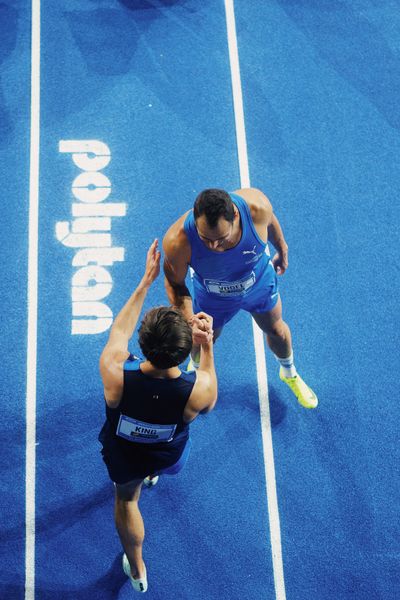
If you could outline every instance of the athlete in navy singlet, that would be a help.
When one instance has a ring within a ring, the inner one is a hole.
[[[102,455],[112,481],[119,484],[124,484],[136,478],[144,479],[150,474],[169,472],[173,466],[173,472],[178,472],[176,465],[181,466],[182,458],[186,459],[185,449],[189,450],[189,425],[184,419],[184,412],[195,383],[195,374],[182,372],[177,378],[154,378],[142,371],[146,362],[130,355],[123,367],[123,392],[118,407],[111,407],[106,404],[106,421],[99,435],[99,439],[103,446]]]
[[[278,220],[267,197],[259,189],[247,188],[230,193],[219,189],[206,189],[197,196],[193,209],[186,212],[168,230],[163,241],[165,256],[164,266],[166,290],[170,302],[181,310],[190,324],[193,313],[201,310],[213,316],[214,340],[220,335],[223,327],[241,309],[250,312],[261,329],[265,332],[268,344],[280,364],[280,377],[291,389],[301,405],[307,408],[315,408],[318,403],[317,396],[298,374],[294,364],[290,329],[282,318],[282,305],[279,293],[276,274],[282,275],[288,266],[288,247]],[[193,270],[193,299],[185,283],[189,265]],[[197,348],[194,344],[191,365],[197,367]],[[267,242],[272,242],[276,252],[271,260]],[[194,323],[193,331],[198,334]]]
[[[171,307],[156,307],[146,313],[138,331],[139,344],[146,360],[139,360],[128,352],[128,343],[134,332],[148,289],[160,272],[160,256],[155,239],[148,252],[145,273],[138,287],[115,319],[106,345],[101,355],[100,366],[106,405],[106,420],[99,435],[103,458],[115,487],[115,520],[118,533],[125,552],[123,556],[123,568],[135,591],[145,592],[148,586],[145,566],[142,557],[144,527],[138,504],[143,482],[150,487],[156,483],[160,474],[176,474],[185,464],[190,449],[189,425],[198,415],[212,410],[217,400],[217,385],[213,357],[213,341],[212,318],[203,312],[193,316],[192,325],[200,333],[197,337],[180,311]],[[178,365],[188,358],[193,342],[201,344],[199,371],[195,373],[182,372]]]

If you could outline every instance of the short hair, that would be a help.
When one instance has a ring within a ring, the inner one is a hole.
[[[205,215],[207,223],[211,228],[215,228],[220,218],[222,217],[228,222],[232,223],[234,219],[234,206],[230,196],[226,191],[219,189],[205,189],[197,197],[194,204],[194,219],[197,220],[201,215]]]
[[[154,367],[161,369],[167,369],[179,365],[189,354],[192,348],[192,331],[190,326],[180,311],[171,307],[160,306],[149,310],[144,316],[138,332],[139,344],[145,358],[151,362]]]

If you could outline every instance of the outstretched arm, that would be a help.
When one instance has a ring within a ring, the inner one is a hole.
[[[160,253],[158,250],[158,240],[156,239],[151,245],[147,253],[145,272],[139,284],[129,299],[119,313],[115,319],[110,332],[108,341],[100,357],[100,371],[104,385],[106,401],[111,406],[119,401],[122,392],[123,376],[123,364],[129,355],[128,348],[128,343],[133,334],[138,321],[145,297],[149,288],[158,275],[160,270]]]

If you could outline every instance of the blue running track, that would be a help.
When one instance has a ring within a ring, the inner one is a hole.
[[[215,350],[220,389],[216,411],[198,419],[192,428],[193,449],[187,466],[178,476],[161,478],[157,488],[143,491],[141,503],[146,529],[144,554],[149,580],[148,600],[396,600],[400,597],[399,464],[399,296],[400,14],[397,0],[235,0],[235,13],[251,184],[269,195],[289,243],[290,267],[280,282],[285,317],[292,330],[297,368],[320,396],[316,411],[302,409],[279,379],[275,359],[267,352],[270,421],[274,456],[263,447],[254,343],[250,316],[240,313],[227,327]],[[141,277],[147,245],[190,207],[197,193],[206,187],[239,188],[240,180],[224,0],[41,0],[41,62],[36,423],[35,560],[25,556],[25,506],[26,454],[28,254],[31,101],[31,6],[20,0],[0,2],[0,140],[2,195],[2,314],[1,493],[0,598],[7,600],[125,600],[135,595],[121,568],[121,550],[113,522],[113,489],[100,456],[97,435],[105,416],[97,361],[107,338],[110,316],[117,313]],[[266,490],[265,463],[275,465],[284,583],[284,590],[276,588],[270,529],[273,525]],[[98,282],[85,280],[85,248],[100,246],[108,238],[110,264],[97,265]],[[105,166],[94,177],[75,155],[86,141],[102,155]],[[89,332],[95,322],[80,314],[89,299],[103,303],[103,332]],[[167,302],[161,275],[146,301],[146,307]],[[34,588],[25,589],[25,574],[34,566]],[[100,192],[106,198],[97,204],[78,200]],[[82,212],[95,205],[111,213],[95,216]]]

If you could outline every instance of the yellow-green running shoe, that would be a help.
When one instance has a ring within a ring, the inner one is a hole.
[[[294,377],[285,377],[283,374],[283,370],[284,369],[280,368],[279,375],[280,379],[288,385],[295,395],[299,403],[304,407],[309,409],[316,408],[318,404],[318,399],[316,395],[313,391],[303,380],[298,374]]]
[[[190,359],[186,368],[187,373],[188,372],[192,372],[198,369],[199,368],[199,364],[198,363],[194,363],[193,359],[190,356]]]

